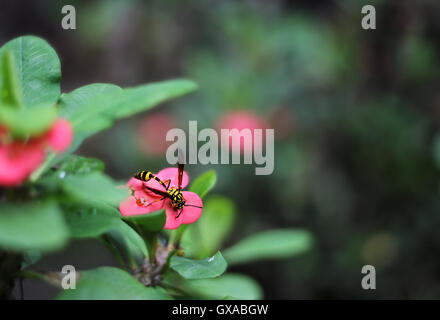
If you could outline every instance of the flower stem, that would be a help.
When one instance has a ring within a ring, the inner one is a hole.
[[[124,261],[119,251],[118,250],[108,237],[104,235],[100,238],[101,242],[105,245],[114,256],[118,262],[121,268],[128,271]],[[130,254],[127,254],[130,266],[132,269],[136,269],[137,267],[136,263],[134,261],[131,257]]]
[[[180,245],[181,239],[185,230],[187,229],[188,225],[182,225],[177,229],[173,230],[170,236],[168,247],[170,249],[174,248],[177,249]]]
[[[52,153],[48,155],[45,161],[37,170],[32,173],[30,177],[30,181],[33,182],[37,181],[42,174],[51,166],[52,162],[56,155],[54,154],[56,153]]]
[[[156,263],[156,253],[158,242],[158,234],[156,234],[154,235],[148,239],[146,239],[146,243],[149,255],[149,261],[151,265],[155,265]]]
[[[45,274],[30,270],[25,270],[27,271],[23,271],[18,274],[21,278],[33,278],[37,279],[42,280],[52,285],[57,287],[61,287],[61,281],[58,276],[54,273],[52,272]]]

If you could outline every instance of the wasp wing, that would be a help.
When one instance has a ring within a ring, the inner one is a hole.
[[[170,196],[167,192],[163,191],[153,188],[146,186],[144,187],[146,188],[152,192],[159,195],[169,198],[170,198]]]

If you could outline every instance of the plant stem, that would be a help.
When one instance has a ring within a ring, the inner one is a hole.
[[[180,227],[172,232],[170,237],[168,247],[170,250],[174,248],[177,249],[180,245],[181,239],[185,230],[187,229],[188,225],[181,225]]]
[[[128,271],[125,263],[119,251],[111,241],[106,235],[103,235],[100,239],[103,244],[107,247],[114,256],[120,265],[122,269],[123,269]],[[136,264],[129,254],[126,255],[131,257],[128,258],[131,267],[134,269],[138,268]]]
[[[19,277],[26,278],[33,278],[41,280],[46,282],[57,287],[61,287],[61,282],[59,278],[55,276],[54,277],[54,273],[44,274],[34,271],[30,270],[26,270],[28,271],[23,271],[18,274]]]
[[[48,155],[44,163],[35,171],[31,175],[29,180],[32,182],[33,182],[37,181],[42,174],[46,171],[51,164],[56,155],[52,151],[52,153]]]
[[[149,261],[151,265],[155,265],[156,263],[156,253],[158,242],[158,234],[156,234],[146,239],[145,238],[148,250],[149,256]]]

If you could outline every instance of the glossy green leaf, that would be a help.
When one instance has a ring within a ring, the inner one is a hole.
[[[129,223],[140,227],[144,230],[151,232],[158,232],[162,230],[166,220],[165,210],[160,210],[147,214],[138,215],[132,216],[126,216],[122,218]]]
[[[35,203],[23,205],[10,205],[4,204],[0,205],[0,247],[17,251],[25,251],[29,250],[48,251],[59,249],[67,242],[69,235],[69,231],[65,223],[61,213],[55,203],[50,202],[36,204]]]
[[[210,257],[200,260],[195,260],[177,256],[173,256],[170,262],[170,267],[177,272],[186,279],[201,279],[214,278],[219,276],[223,274],[227,268],[227,264],[219,250],[214,256]]]
[[[68,94],[63,94],[60,104],[60,113],[71,121],[75,132],[74,142],[70,152],[74,151],[82,142],[86,138],[100,131],[110,127],[116,119],[130,116],[149,109],[163,102],[183,95],[195,90],[197,87],[194,83],[188,80],[172,80],[144,85],[132,88],[122,89],[116,86],[105,84],[95,84],[80,88]]]
[[[110,239],[117,243],[119,247],[121,247],[125,254],[137,260],[141,260],[146,257],[148,257],[148,251],[146,245],[144,241],[139,234],[123,221],[119,219],[119,221],[107,234]]]
[[[40,260],[43,256],[43,255],[40,251],[36,250],[28,250],[23,253],[23,259],[21,267],[22,270],[34,264]]]
[[[278,230],[271,230],[254,234],[242,240],[238,243],[223,251],[225,258],[229,264],[234,264],[245,263],[264,259],[283,258],[291,257],[302,253],[310,249],[312,244],[312,236],[308,231],[297,229],[282,229]]]
[[[196,298],[215,299],[222,299],[229,298],[248,300],[262,299],[262,290],[256,281],[249,277],[241,274],[226,273],[220,277],[212,279],[186,280],[182,283],[182,288]]]
[[[88,174],[92,172],[102,172],[104,169],[104,163],[101,159],[85,157],[75,155],[71,155],[69,158],[64,161],[57,169],[56,174],[63,177],[67,175],[74,174],[82,175],[83,174]]]
[[[114,182],[112,179],[105,175],[97,172],[91,172],[90,174],[84,175],[69,175],[62,179],[62,188],[64,192],[78,201],[81,201],[85,203],[94,204],[97,202],[103,202],[110,205],[118,206],[120,201],[127,197],[127,193],[126,188],[122,187]]]
[[[96,83],[94,84],[90,84],[76,89],[69,93],[62,93],[60,101],[60,115],[65,118],[74,119],[80,117],[80,114],[85,111],[84,106],[89,105],[91,101],[96,98],[103,95],[107,95],[111,93],[120,92],[124,90],[118,86],[113,84]]]
[[[118,268],[106,267],[101,267],[96,269],[80,272],[80,278],[75,289],[70,289],[64,290],[58,295],[57,299],[66,300],[160,300],[173,299],[161,288],[146,287],[138,281],[130,274]]]
[[[204,207],[202,215],[196,224],[189,225],[182,238],[182,245],[185,250],[185,252],[188,256],[202,258],[210,256],[220,249],[223,242],[230,233],[233,227],[235,218],[235,207],[232,201],[225,197],[215,195],[217,196],[211,196],[204,201]]]
[[[64,179],[73,175],[84,175],[92,173],[102,173],[104,169],[104,163],[99,159],[83,157],[75,155],[70,155],[62,162],[58,165],[57,169],[53,169],[45,174],[43,177],[38,180],[38,184],[42,185],[48,190],[54,191],[58,188],[64,183]],[[88,200],[92,200],[91,198]]]
[[[35,105],[44,104],[55,104],[60,96],[60,85],[61,71],[59,58],[53,48],[43,39],[33,36],[23,36],[10,41],[0,48],[0,57],[8,50],[12,53],[16,67],[16,72],[18,77],[23,99],[23,104],[29,108]],[[0,77],[0,88],[3,87],[3,79]]]
[[[37,135],[48,130],[55,120],[57,116],[57,111],[55,107],[56,106],[44,104],[35,106],[32,108],[13,108],[9,106],[4,106],[0,107],[0,123],[9,129],[14,136],[25,137],[28,135]]]
[[[192,183],[189,190],[197,194],[202,198],[215,186],[217,179],[217,175],[215,171],[211,170],[204,173],[195,179]]]
[[[105,233],[113,229],[119,222],[121,216],[118,210],[110,206],[103,204],[93,207],[79,206],[66,206],[63,211],[72,236],[77,238],[96,237]]]
[[[3,79],[2,83],[0,100],[3,105],[9,105],[15,107],[19,107],[23,104],[22,97],[21,89],[18,78],[16,66],[13,54],[10,50],[5,50],[1,58],[2,78]]]

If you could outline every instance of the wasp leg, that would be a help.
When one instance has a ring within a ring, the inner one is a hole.
[[[162,182],[165,182],[163,183],[167,185],[166,188],[166,190],[168,190],[171,182],[171,179],[169,179]]]
[[[182,208],[176,217],[176,219],[180,216],[183,210],[183,208]]]

